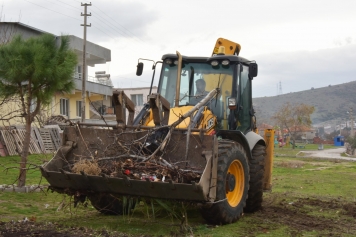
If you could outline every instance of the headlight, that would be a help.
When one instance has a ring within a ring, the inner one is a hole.
[[[224,66],[229,65],[230,61],[228,60],[223,60],[222,62],[222,66],[223,64]]]
[[[220,63],[216,60],[212,60],[214,61],[211,61],[211,66],[216,66]]]
[[[229,109],[233,109],[232,110],[237,108],[236,98],[228,98],[228,105]]]
[[[174,63],[176,65],[178,65],[178,60],[175,60]]]
[[[170,65],[171,63],[172,65],[172,60],[171,59],[167,59],[166,58],[165,63]]]

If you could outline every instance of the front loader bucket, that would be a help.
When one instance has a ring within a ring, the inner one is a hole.
[[[168,199],[204,202],[213,201],[215,197],[216,174],[217,156],[213,155],[217,153],[217,137],[200,134],[191,134],[187,144],[187,131],[174,131],[165,149],[152,156],[150,149],[158,142],[160,134],[157,129],[138,131],[120,129],[106,129],[75,126],[66,127],[63,134],[63,145],[49,162],[41,167],[42,174],[48,181],[51,189],[61,193],[87,195],[98,193],[106,193],[110,194]],[[82,170],[75,167],[81,162],[96,166],[92,169],[88,169],[84,165]],[[188,153],[185,152],[188,147]]]

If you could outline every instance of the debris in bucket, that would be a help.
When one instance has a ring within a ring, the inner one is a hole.
[[[212,100],[219,92],[218,88],[211,91],[193,107],[183,114],[177,115],[178,119],[169,125],[155,127],[145,130],[138,129],[128,130],[116,128],[117,132],[111,135],[110,140],[113,142],[106,145],[98,135],[97,142],[93,139],[88,139],[90,142],[83,137],[80,126],[76,126],[77,132],[82,141],[78,140],[81,148],[72,153],[75,158],[72,163],[67,166],[70,171],[77,173],[85,173],[89,175],[103,175],[121,178],[126,177],[137,180],[146,180],[156,182],[165,182],[186,183],[199,182],[204,168],[199,162],[190,164],[189,149],[191,143],[192,130],[195,126],[193,123],[185,133],[179,133],[183,136],[172,140],[172,135],[175,134],[175,128],[187,118],[191,118],[196,113],[204,108],[208,102]],[[179,159],[170,160],[168,153],[173,151],[180,155]],[[181,145],[185,137],[185,142],[184,149]],[[202,158],[204,165],[206,158]],[[200,135],[198,139],[203,140]],[[189,123],[192,123],[192,118]]]
[[[73,172],[78,174],[82,171],[89,175],[99,175],[101,172],[101,170],[97,162],[95,160],[94,162],[87,160],[80,160],[79,162],[75,163],[72,169]]]
[[[152,162],[154,161],[140,162],[141,161],[136,162],[132,159],[126,159],[122,161],[110,161],[82,160],[78,162],[73,165],[72,171],[76,173],[80,173],[82,171],[89,175],[100,175],[104,174],[113,177],[122,177],[126,176],[131,179],[142,180],[147,180],[155,182],[167,182],[172,181],[178,183],[184,183],[199,182],[201,174],[200,172],[192,170],[183,170],[176,167],[172,168],[159,164]]]

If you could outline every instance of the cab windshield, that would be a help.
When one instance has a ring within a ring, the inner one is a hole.
[[[229,65],[225,66],[219,65],[214,67],[207,63],[203,62],[199,63],[193,63],[183,62],[181,76],[179,100],[179,106],[191,105],[195,105],[202,99],[212,90],[218,87],[220,88],[220,94],[219,94],[216,102],[216,98],[208,105],[210,108],[219,119],[226,119],[227,105],[227,99],[231,96],[231,92],[233,83],[233,71],[234,65]],[[172,107],[174,106],[174,102],[176,89],[177,65],[164,63],[163,66],[158,91],[163,97],[167,99]]]

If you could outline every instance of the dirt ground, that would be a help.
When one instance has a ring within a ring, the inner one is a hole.
[[[348,234],[352,236],[356,235],[356,202],[351,203],[333,199],[329,201],[322,201],[317,199],[305,198],[300,198],[293,202],[288,202],[284,199],[278,203],[273,205],[269,205],[265,203],[263,209],[255,214],[256,217],[267,220],[269,223],[288,226],[291,231],[291,236],[299,236],[300,232],[307,231],[315,231],[324,233],[328,236],[343,236],[343,234]]]
[[[250,219],[252,226],[256,227],[256,223],[264,223],[263,231],[268,232],[275,228],[279,228],[282,226],[287,226],[291,236],[301,236],[300,233],[304,231],[315,231],[323,236],[342,236],[347,233],[350,236],[356,236],[356,202],[344,202],[337,199],[332,199],[328,201],[323,201],[311,198],[299,198],[292,202],[289,202],[279,196],[272,196],[264,201],[263,209],[253,214],[253,218]],[[116,232],[109,232],[105,230],[100,231],[96,231],[81,227],[65,227],[58,224],[46,223],[38,223],[28,220],[24,221],[0,222],[0,237],[35,236],[69,236],[77,237],[92,236],[115,236],[119,237],[128,236],[133,236],[122,233]],[[249,231],[249,236],[254,236],[254,229]],[[268,225],[270,229],[265,228],[266,224]],[[281,201],[275,201],[276,197]]]
[[[97,231],[92,230],[82,227],[74,227],[70,228],[61,226],[61,225],[49,223],[39,223],[28,221],[15,221],[11,222],[0,222],[0,237],[32,237],[36,236],[41,237],[84,237],[91,236],[114,237],[127,237],[131,235],[119,233],[105,231],[107,230]]]

